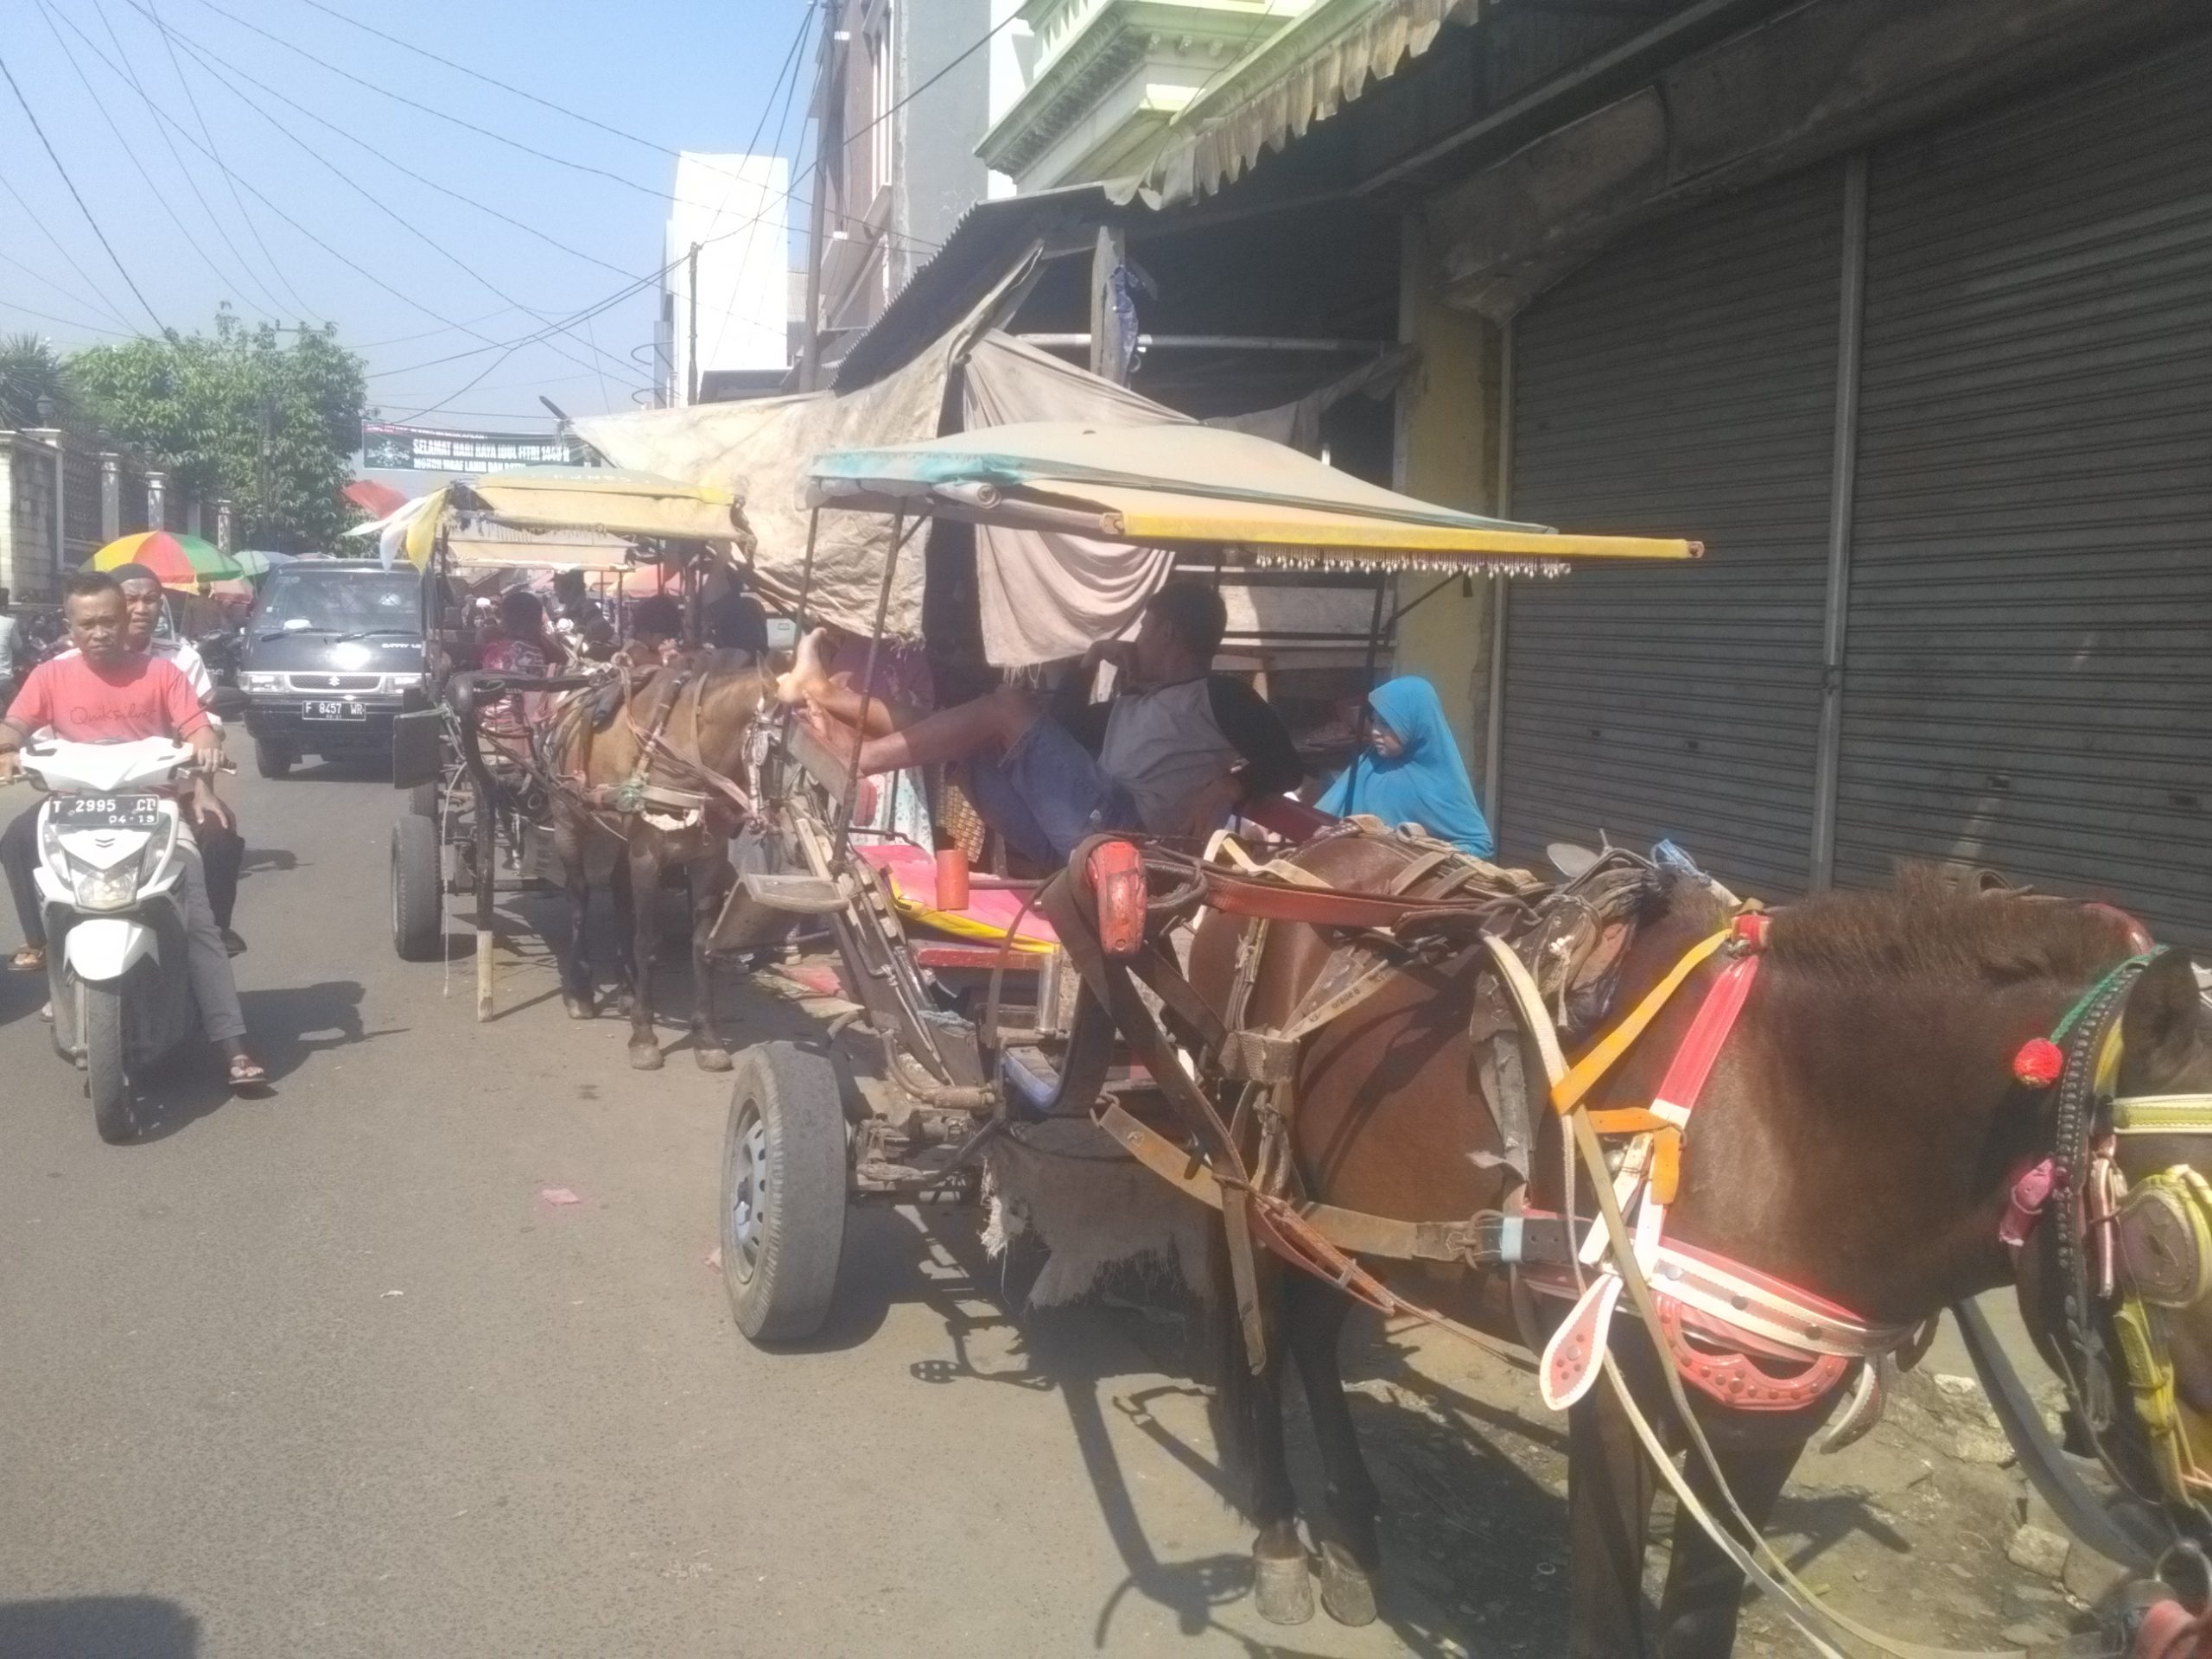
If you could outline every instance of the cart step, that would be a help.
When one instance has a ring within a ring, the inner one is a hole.
[[[745,891],[754,901],[772,909],[801,914],[830,914],[846,910],[849,901],[834,880],[816,876],[746,872],[740,878]]]

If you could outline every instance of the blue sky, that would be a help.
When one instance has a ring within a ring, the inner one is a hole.
[[[6,0],[0,55],[114,254],[111,259],[9,86],[0,81],[0,332],[35,331],[71,347],[162,325],[206,330],[226,299],[245,321],[335,321],[341,340],[368,359],[371,403],[386,417],[455,426],[550,429],[540,392],[575,414],[629,407],[648,380],[655,289],[651,282],[563,334],[550,331],[657,270],[677,150],[807,152],[803,117],[815,38],[807,28],[795,99],[784,72],[809,10],[805,0]],[[348,17],[526,91],[549,109],[353,27]],[[797,182],[791,219],[803,226],[808,184]]]

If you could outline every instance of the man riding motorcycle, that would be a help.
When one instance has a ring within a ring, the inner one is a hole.
[[[34,734],[50,728],[64,741],[95,743],[162,737],[193,747],[202,768],[189,786],[185,823],[229,827],[232,815],[214,792],[213,773],[221,754],[215,730],[186,677],[168,659],[129,648],[129,613],[120,588],[106,573],[79,572],[65,581],[64,610],[75,652],[41,664],[29,675],[0,724],[0,784],[12,781],[20,770],[19,747]],[[188,932],[188,969],[207,1037],[226,1052],[228,1079],[234,1087],[252,1088],[267,1082],[267,1074],[245,1046],[245,1027],[228,955],[207,900],[204,868],[197,843],[188,832],[178,842],[184,874],[178,888]]]

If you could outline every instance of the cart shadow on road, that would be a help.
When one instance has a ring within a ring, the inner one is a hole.
[[[194,1659],[200,1649],[200,1622],[176,1603],[156,1597],[124,1596],[74,1598],[0,1603],[0,1656],[51,1656],[53,1659]]]
[[[861,1211],[853,1221],[872,1223],[857,1259],[850,1235],[837,1317],[816,1345],[841,1348],[867,1338],[893,1304],[921,1304],[942,1319],[949,1351],[909,1367],[914,1381],[933,1387],[979,1383],[1060,1395],[1103,1522],[1128,1573],[1097,1611],[1094,1644],[1107,1647],[1121,1606],[1135,1596],[1169,1611],[1184,1635],[1227,1637],[1251,1655],[1296,1659],[1309,1649],[1269,1639],[1248,1604],[1252,1569],[1243,1549],[1173,1560],[1155,1547],[1142,1510],[1160,1502],[1154,1453],[1220,1507],[1220,1529],[1242,1541],[1249,1535],[1210,1425],[1207,1347],[1192,1309],[1161,1303],[1156,1288],[1062,1308],[1020,1313],[1041,1262],[1028,1247],[1012,1261],[989,1256],[969,1214]],[[1564,1502],[1503,1447],[1461,1421],[1446,1424],[1433,1407],[1357,1391],[1352,1404],[1386,1503],[1382,1622],[1401,1650],[1427,1656],[1478,1650],[1543,1652],[1564,1624]],[[1302,1404],[1294,1389],[1289,1429],[1298,1490],[1317,1499],[1324,1484]],[[1406,1373],[1404,1358],[1376,1344],[1347,1351],[1347,1381]],[[1507,1413],[1499,1423],[1526,1433]]]

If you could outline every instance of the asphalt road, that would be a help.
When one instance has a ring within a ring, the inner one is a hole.
[[[565,1021],[543,959],[505,965],[500,1020],[474,1022],[466,972],[397,962],[386,936],[385,840],[397,798],[372,781],[314,772],[237,786],[251,853],[238,924],[253,947],[238,963],[248,1020],[278,1083],[273,1099],[228,1101],[207,1074],[170,1087],[172,1116],[143,1145],[108,1147],[36,1016],[41,982],[0,977],[0,1655],[143,1659],[321,1656],[1247,1653],[1347,1655],[1450,1651],[1452,1622],[1403,1583],[1379,1626],[1270,1630],[1242,1599],[1249,1534],[1222,1503],[1198,1400],[1134,1315],[1009,1313],[971,1229],[877,1211],[855,1217],[833,1328],[806,1352],[763,1354],[738,1337],[711,1268],[724,1088],[677,1052],[657,1076],[627,1070],[619,1023]],[[1503,1558],[1498,1594],[1557,1552],[1555,1499],[1530,1487],[1542,1519]],[[798,1016],[787,1003],[739,994],[740,1041],[789,1031]]]

